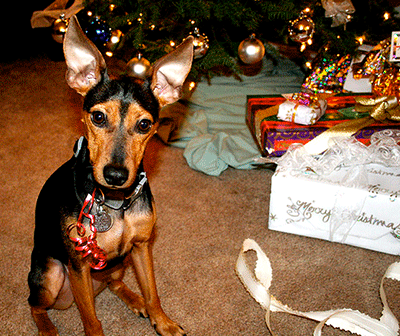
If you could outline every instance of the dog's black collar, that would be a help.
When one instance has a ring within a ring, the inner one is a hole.
[[[143,171],[138,174],[139,181],[133,192],[127,197],[117,199],[107,198],[101,188],[97,188],[96,191],[95,200],[98,205],[104,205],[114,210],[122,210],[120,209],[126,210],[130,208],[135,201],[139,198],[142,193],[144,185],[147,183],[147,178],[146,173]]]
[[[136,179],[136,187],[127,196],[124,192],[118,193],[118,197],[108,197],[107,193],[102,190],[102,187],[97,184],[94,179],[92,167],[90,166],[89,153],[87,146],[87,140],[82,136],[76,143],[74,149],[74,157],[76,161],[73,167],[74,179],[74,187],[76,196],[82,205],[87,194],[92,194],[95,188],[96,190],[95,197],[95,201],[98,205],[105,206],[114,210],[128,210],[142,194],[144,186],[147,182],[147,177],[141,166],[140,167]]]

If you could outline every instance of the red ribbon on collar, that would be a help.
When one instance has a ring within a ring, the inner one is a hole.
[[[95,197],[96,189],[92,192],[92,195],[88,194],[84,202],[77,221],[76,225],[71,227],[68,232],[69,233],[69,237],[75,244],[75,250],[81,253],[83,258],[91,256],[89,263],[91,267],[96,270],[101,270],[106,266],[107,262],[107,255],[105,251],[98,246],[96,238],[97,234],[97,230],[94,225],[95,219],[94,215],[90,214],[94,201]],[[84,217],[88,218],[90,221],[89,227],[92,232],[89,236],[85,236],[86,230],[82,222]],[[78,236],[77,238],[71,237],[70,233],[75,226]],[[85,207],[88,207],[88,209],[85,213]]]

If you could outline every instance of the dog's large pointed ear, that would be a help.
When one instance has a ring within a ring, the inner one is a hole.
[[[158,100],[161,107],[176,101],[181,97],[182,86],[191,68],[193,59],[193,37],[191,36],[184,40],[174,51],[161,58],[155,63],[153,68],[152,83],[151,87],[155,96]]]
[[[100,81],[103,70],[106,68],[106,64],[102,55],[96,47],[86,36],[82,30],[76,17],[74,15],[70,20],[67,31],[65,35],[63,46],[67,67],[66,79],[69,86],[74,89],[83,96],[95,85]]]

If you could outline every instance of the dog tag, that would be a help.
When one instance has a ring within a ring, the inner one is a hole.
[[[110,215],[103,209],[102,205],[97,206],[97,211],[94,217],[94,225],[98,232],[105,232],[109,230],[112,226],[112,219]]]

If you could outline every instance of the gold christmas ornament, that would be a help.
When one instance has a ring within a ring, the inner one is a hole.
[[[208,37],[204,34],[200,34],[199,28],[195,28],[193,32],[194,33],[190,33],[194,38],[193,42],[194,50],[194,59],[196,59],[204,57],[207,52],[209,48],[209,41]]]
[[[119,43],[121,39],[123,34],[122,33],[120,30],[115,30],[111,32],[111,36],[109,40],[106,45],[109,50],[114,50],[117,46]]]
[[[248,38],[247,38],[241,42],[238,48],[238,53],[239,57],[244,63],[249,64],[253,64],[257,63],[262,60],[265,54],[265,48],[263,44],[260,40],[255,37],[255,34],[253,34]]]
[[[55,41],[59,43],[63,43],[64,36],[68,26],[68,22],[65,18],[65,15],[61,13],[60,18],[59,18],[54,21],[52,27],[52,37]]]
[[[150,74],[151,70],[151,66],[150,62],[146,59],[139,53],[137,57],[132,58],[127,64],[127,75],[130,76],[139,78],[144,79]]]
[[[306,10],[302,11],[298,18],[294,20],[289,22],[288,32],[291,39],[296,42],[301,43],[301,51],[304,51],[307,45],[311,45],[314,32],[315,28],[315,25],[312,19],[308,15],[309,11],[308,8]]]

